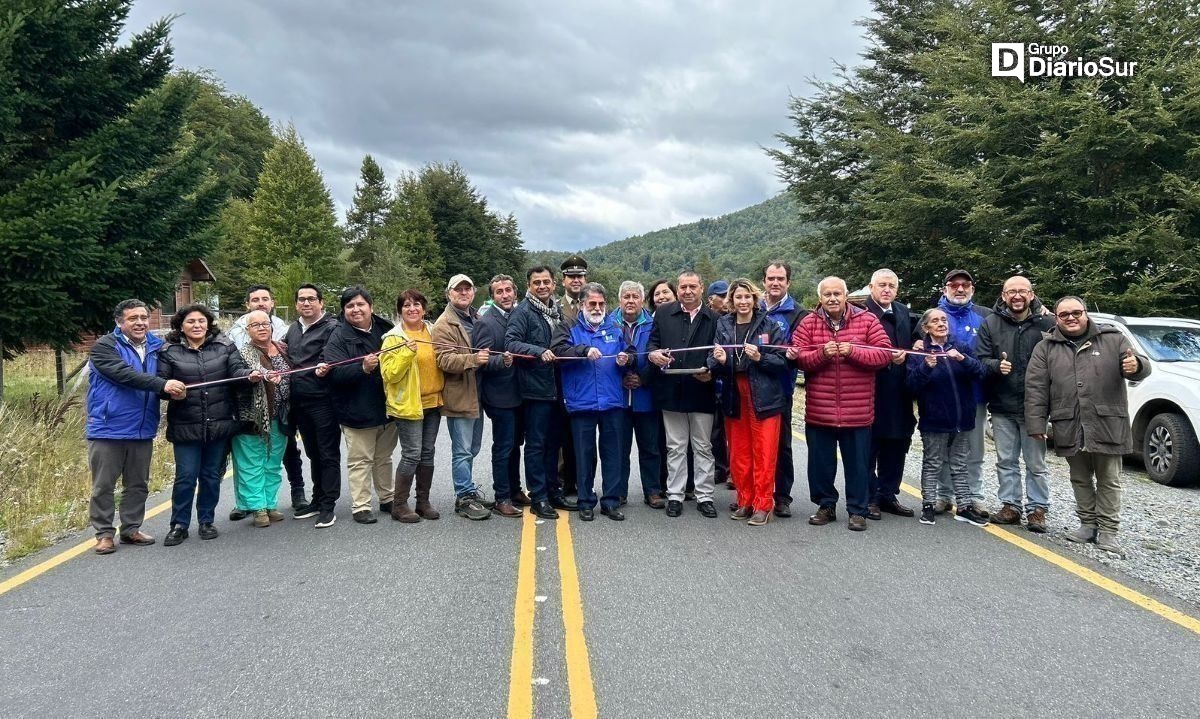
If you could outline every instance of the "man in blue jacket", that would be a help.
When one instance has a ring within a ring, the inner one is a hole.
[[[118,303],[114,312],[115,330],[97,340],[90,353],[86,432],[89,464],[92,474],[92,493],[89,512],[97,541],[93,551],[101,555],[114,553],[114,492],[117,480],[121,477],[123,488],[120,509],[120,537],[122,544],[153,545],[156,539],[139,530],[144,518],[153,442],[158,430],[160,396],[165,394],[181,400],[187,391],[179,380],[165,380],[157,377],[157,353],[164,341],[149,333],[149,311],[146,303],[134,298]]]
[[[974,354],[976,350],[978,333],[985,318],[991,314],[991,310],[973,302],[975,287],[972,275],[966,269],[953,269],[945,275],[943,295],[939,300],[938,308],[945,312],[949,321],[950,338],[960,349],[964,348]],[[984,453],[984,440],[987,421],[987,408],[982,379],[976,379],[972,384],[976,410],[976,421],[970,436],[967,479],[972,501],[977,512],[986,518],[990,517],[982,494],[982,476]],[[938,499],[934,507],[937,513],[946,512],[953,503],[953,486],[948,468],[943,470],[938,486]]]
[[[623,385],[623,369],[630,361],[621,330],[607,314],[607,291],[599,283],[588,283],[580,292],[580,312],[574,326],[561,325],[556,331],[552,344],[555,355],[563,359],[561,370],[564,402],[571,417],[570,425],[574,443],[580,520],[592,522],[597,501],[594,484],[597,429],[600,435],[599,447],[602,481],[601,513],[616,521],[625,520],[620,508],[620,478],[625,416],[625,389]]]
[[[782,260],[771,260],[764,270],[764,297],[761,305],[770,320],[774,321],[788,342],[802,319],[810,312],[798,304],[788,293],[791,270],[790,264]],[[792,409],[798,370],[794,368],[780,376],[781,389],[784,394],[785,402],[779,441],[774,500],[774,514],[779,517],[792,517],[790,506],[792,500],[791,491],[794,484],[794,466],[792,454]]]
[[[654,404],[652,394],[648,384],[652,367],[645,355],[654,321],[644,305],[645,290],[639,282],[625,281],[620,285],[619,294],[620,307],[611,313],[610,321],[621,330],[624,351],[630,355],[630,361],[622,368],[622,387],[625,393],[620,496],[627,497],[634,435],[637,440],[641,481],[645,503],[656,510],[666,507],[660,477],[662,458],[659,448],[661,417]]]

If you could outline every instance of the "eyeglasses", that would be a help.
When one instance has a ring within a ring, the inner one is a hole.
[[[305,296],[301,297],[297,297],[296,302],[299,304],[304,304],[320,302],[320,298],[313,296]]]
[[[1076,320],[1081,318],[1085,314],[1085,310],[1073,310],[1071,311],[1064,311],[1056,314],[1057,318],[1061,320]]]
[[[271,328],[272,324],[269,322],[257,322],[253,323],[250,323],[246,326],[251,329],[256,329]]]
[[[1027,297],[1033,294],[1031,290],[1021,289],[1011,289],[1009,290],[1005,290],[1004,294],[1008,296],[1025,296]]]
[[[959,289],[968,289],[973,287],[973,283],[966,281],[959,281],[957,282],[952,282],[946,283],[946,286],[952,289],[958,290]]]

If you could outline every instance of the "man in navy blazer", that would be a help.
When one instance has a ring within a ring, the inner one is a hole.
[[[914,510],[898,502],[898,494],[916,420],[913,411],[913,398],[906,384],[905,352],[895,354],[892,363],[876,374],[875,411],[869,462],[870,497],[867,517],[878,521],[884,512],[904,517],[914,517]],[[874,272],[869,286],[870,294],[865,309],[878,317],[894,348],[912,349],[914,330],[913,321],[908,307],[896,301],[899,279],[892,270],[884,268]]]

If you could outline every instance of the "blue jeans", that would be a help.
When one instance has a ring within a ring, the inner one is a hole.
[[[558,476],[558,454],[561,442],[560,438],[561,426],[557,420],[558,414],[555,401],[527,400],[524,405],[525,423],[525,443],[524,450],[526,481],[532,501],[547,501],[562,495],[562,486]]]
[[[446,421],[451,441],[451,460],[452,476],[456,497],[460,497],[479,490],[472,480],[472,461],[481,449],[483,422],[481,417],[470,418],[448,417]]]
[[[997,457],[996,466],[999,486],[998,495],[1002,503],[1011,505],[1020,510],[1024,507],[1030,510],[1037,508],[1049,511],[1050,495],[1045,443],[1034,439],[1026,434],[1024,418],[992,415],[993,436]],[[1022,503],[1020,460],[1023,456],[1025,464],[1025,504]]]
[[[850,515],[866,516],[869,497],[869,479],[868,466],[870,451],[871,428],[835,428],[806,424],[805,432],[808,448],[808,477],[811,501],[821,507],[836,507],[839,495],[834,483],[837,467],[837,452],[840,446],[844,472],[847,510]]]
[[[625,412],[622,408],[597,412],[579,412],[571,414],[571,431],[573,436],[576,465],[576,479],[578,494],[578,507],[583,508],[594,508],[598,502],[594,487],[595,467],[597,451],[597,428],[601,437],[598,445],[602,482],[602,496],[599,502],[604,509],[614,509],[620,506],[620,494],[622,454],[628,459],[628,452],[624,440]]]
[[[511,458],[515,448],[519,408],[502,408],[484,405],[484,410],[492,423],[492,445],[491,450],[494,498],[496,502],[511,500],[513,489],[511,485],[512,475]]]
[[[663,493],[660,481],[660,468],[663,460],[660,453],[661,415],[657,412],[634,412],[630,410],[623,410],[625,415],[622,431],[623,446],[621,456],[621,483],[618,496],[624,497],[628,496],[628,487],[631,470],[631,454],[635,434],[637,442],[641,483],[644,498],[648,499],[650,495]]]
[[[212,524],[215,518],[215,509],[218,503],[223,469],[229,446],[228,438],[202,443],[174,443],[175,481],[172,492],[171,524],[189,528],[194,498],[196,502],[197,519],[200,524]],[[197,484],[199,489],[197,498]]]

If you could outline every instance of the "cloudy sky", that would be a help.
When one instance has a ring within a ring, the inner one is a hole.
[[[441,0],[138,0],[127,29],[139,29],[161,17],[177,14],[172,35],[179,67],[213,70],[233,92],[248,96],[275,121],[293,121],[316,158],[341,212],[350,203],[363,154],[372,153],[391,177],[432,161],[458,161],[495,208],[516,214],[529,249],[582,249],[655,229],[729,212],[761,201],[782,189],[761,147],[775,145],[774,134],[786,130],[788,93],[807,94],[811,77],[828,78],[835,60],[854,64],[864,45],[854,20],[868,13],[867,0],[567,0]]]

